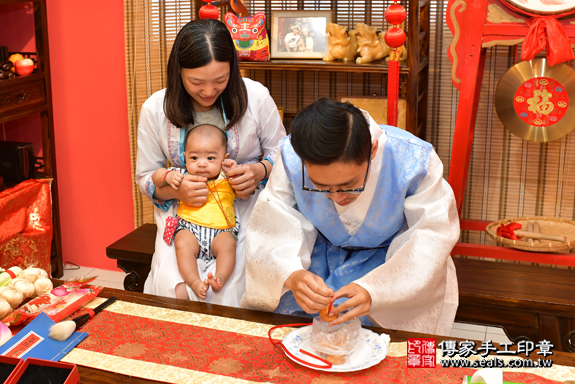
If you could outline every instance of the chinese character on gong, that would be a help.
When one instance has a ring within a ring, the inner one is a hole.
[[[435,368],[436,364],[436,340],[433,338],[408,338],[407,345],[407,368]]]

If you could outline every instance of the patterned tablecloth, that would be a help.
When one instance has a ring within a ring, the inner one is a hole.
[[[299,383],[322,384],[366,383],[461,383],[463,375],[472,375],[476,370],[464,368],[427,368],[407,369],[407,343],[391,343],[389,354],[382,362],[373,367],[361,371],[346,373],[334,373],[319,371],[304,367],[290,360],[279,347],[273,347],[266,336],[271,325],[148,306],[119,301],[100,313],[80,329],[91,334],[61,361],[153,380],[175,383],[263,383]],[[525,369],[511,369],[504,371],[504,380],[525,383],[559,383],[575,377],[575,368],[555,365],[551,368]],[[274,332],[273,338],[283,338],[293,329],[281,328]],[[104,300],[97,298],[86,306],[93,308]]]

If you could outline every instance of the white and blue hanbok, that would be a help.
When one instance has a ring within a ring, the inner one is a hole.
[[[453,192],[443,177],[442,163],[430,144],[394,127],[380,127],[367,115],[373,140],[378,140],[379,146],[371,167],[365,189],[353,203],[340,208],[323,194],[302,191],[302,162],[291,147],[290,136],[280,142],[280,152],[266,189],[260,195],[248,224],[246,239],[246,291],[241,306],[287,314],[305,314],[285,285],[286,279],[297,270],[306,269],[319,276],[335,291],[353,282],[365,288],[372,296],[371,314],[361,320],[365,325],[374,324],[387,328],[449,336],[458,304],[458,292],[455,268],[450,253],[459,237],[459,222]],[[306,185],[311,184],[305,173]]]

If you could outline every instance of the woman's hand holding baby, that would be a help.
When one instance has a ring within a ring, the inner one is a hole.
[[[267,172],[262,165],[263,161],[259,163],[253,163],[237,165],[236,167],[228,171],[224,169],[228,175],[230,184],[235,191],[237,197],[241,199],[247,199],[258,186],[260,182],[265,176]]]

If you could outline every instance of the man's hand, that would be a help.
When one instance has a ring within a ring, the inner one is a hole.
[[[332,289],[328,288],[322,278],[306,270],[299,270],[295,272],[286,280],[285,285],[293,292],[295,300],[306,313],[315,313],[327,306],[332,302],[334,293]]]
[[[359,285],[354,283],[350,283],[336,292],[335,291],[334,300],[342,297],[346,297],[349,299],[337,307],[332,308],[330,315],[340,314],[342,312],[349,310],[347,313],[341,315],[334,321],[330,322],[330,326],[339,324],[363,316],[370,314],[372,300],[368,291]]]

